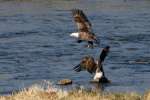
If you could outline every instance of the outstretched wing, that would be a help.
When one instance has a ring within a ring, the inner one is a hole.
[[[72,12],[74,19],[74,20],[77,25],[78,31],[83,32],[91,32],[91,27],[92,25],[91,24],[84,13],[83,12],[82,10],[78,9],[73,9]]]
[[[98,64],[98,66],[102,72],[104,72],[103,69],[102,64],[104,61],[109,52],[110,47],[108,46],[107,46],[104,48],[103,49],[99,57]]]
[[[89,56],[87,56],[81,59],[83,60],[79,63],[81,64],[79,64],[73,68],[75,71],[79,72],[85,70],[86,70],[90,73],[92,73],[90,74],[94,73],[97,67],[96,68],[96,64],[93,57]]]
[[[98,63],[101,64],[105,59],[109,52],[110,47],[108,46],[107,46],[104,48],[103,49],[99,57],[99,59]]]

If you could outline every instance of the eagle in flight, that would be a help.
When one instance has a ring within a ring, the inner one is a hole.
[[[86,16],[83,12],[82,10],[78,9],[73,9],[72,12],[74,20],[77,26],[78,32],[71,33],[70,36],[73,37],[77,38],[79,40],[76,42],[81,43],[83,41],[87,41],[88,43],[87,47],[94,47],[94,43],[99,44],[99,42],[96,36],[92,31],[92,25],[89,21]]]
[[[99,57],[98,61],[94,60],[94,58],[90,56],[86,56],[82,58],[80,63],[73,68],[76,72],[84,71],[85,70],[89,72],[91,74],[95,74],[93,79],[95,79],[92,81],[104,83],[109,83],[110,81],[106,78],[103,68],[103,64],[104,60],[108,54],[109,50],[109,48],[111,47],[107,46],[104,48],[103,49]]]

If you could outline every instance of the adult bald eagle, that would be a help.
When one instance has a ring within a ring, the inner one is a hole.
[[[92,25],[89,21],[86,16],[83,12],[82,10],[78,9],[73,9],[72,12],[74,20],[77,26],[78,32],[71,33],[70,36],[74,37],[78,39],[78,43],[82,42],[83,41],[87,41],[88,43],[88,47],[93,47],[95,41],[96,44],[99,44],[99,42],[96,36],[92,31]]]
[[[89,56],[87,56],[83,57],[81,61],[78,65],[73,68],[76,72],[84,71],[85,70],[92,74],[94,73],[95,74],[93,79],[95,80],[93,81],[106,83],[110,82],[105,76],[105,74],[103,68],[103,64],[104,60],[108,54],[109,50],[109,48],[111,47],[107,46],[104,48],[103,49],[99,57],[98,61],[95,61],[93,57]]]

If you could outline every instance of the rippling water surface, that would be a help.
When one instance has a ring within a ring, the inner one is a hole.
[[[109,45],[111,46],[111,50],[109,55],[104,63],[104,68],[106,76],[113,82],[103,88],[107,91],[135,91],[142,92],[150,88],[150,19],[150,0],[81,0],[0,0],[0,94],[7,94],[13,91],[29,86],[35,83],[41,82],[43,80],[48,80],[55,82],[60,79],[67,78],[72,79],[75,83],[83,85],[87,85],[92,76],[86,72],[77,73],[72,70],[73,66],[79,63],[81,58],[86,55],[91,55],[97,58],[100,52],[102,47]],[[101,48],[97,48],[91,49],[84,48],[84,44],[77,44],[75,39],[70,38],[68,35],[76,30],[75,24],[74,24],[70,10],[73,8],[79,8],[83,9],[92,23],[94,32],[100,37],[101,41]]]

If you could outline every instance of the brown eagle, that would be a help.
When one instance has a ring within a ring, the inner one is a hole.
[[[78,9],[73,9],[72,12],[74,20],[77,26],[78,32],[71,33],[70,36],[77,38],[79,40],[76,42],[81,43],[83,41],[87,41],[88,43],[88,47],[93,47],[94,42],[97,44],[99,44],[99,42],[96,36],[92,31],[92,25],[89,21],[86,16],[83,12],[82,10]]]
[[[95,61],[93,57],[89,56],[87,56],[83,57],[81,61],[78,65],[73,68],[76,72],[79,72],[85,70],[92,74],[94,73],[95,74],[93,80],[94,78],[94,81],[102,82],[106,83],[110,82],[105,76],[103,68],[103,64],[101,64],[105,61],[104,60],[108,54],[109,50],[109,48],[111,47],[107,46],[104,48],[103,49],[99,57],[98,61]]]

